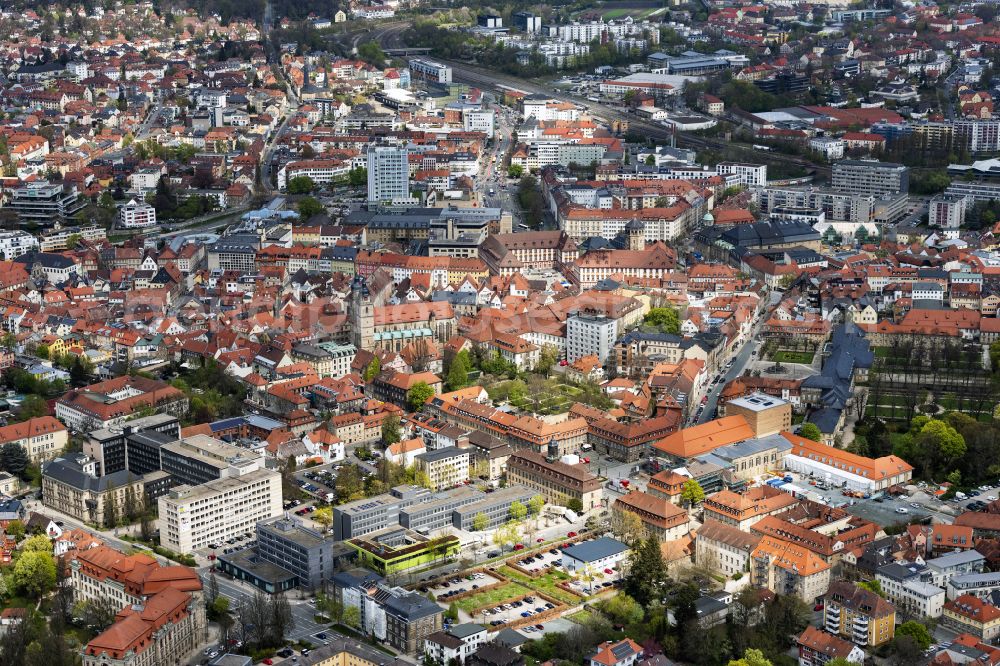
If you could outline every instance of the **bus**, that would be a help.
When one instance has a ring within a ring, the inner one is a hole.
[[[772,148],[768,146],[755,144],[751,147],[755,150],[765,151],[769,152],[772,151]]]

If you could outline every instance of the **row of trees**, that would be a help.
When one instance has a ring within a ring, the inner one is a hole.
[[[267,594],[258,589],[252,597],[247,598],[235,609],[230,609],[229,599],[219,593],[218,583],[214,570],[210,573],[205,595],[206,613],[208,617],[219,624],[222,634],[222,643],[226,644],[231,637],[241,641],[251,654],[256,650],[279,647],[284,644],[286,635],[296,624],[285,594]]]

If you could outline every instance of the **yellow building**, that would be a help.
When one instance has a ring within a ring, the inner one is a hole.
[[[961,633],[969,633],[988,643],[993,642],[1000,634],[1000,609],[985,601],[971,594],[964,594],[944,604],[941,621],[945,626]]]
[[[877,646],[892,640],[894,636],[895,624],[895,608],[893,604],[871,591],[846,581],[835,581],[830,587],[825,596],[825,629],[831,633],[845,638],[860,646]]]
[[[758,438],[788,430],[791,428],[791,403],[783,399],[758,392],[747,396],[728,401],[725,406],[726,416],[742,415]]]

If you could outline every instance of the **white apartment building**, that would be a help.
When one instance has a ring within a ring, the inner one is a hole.
[[[17,444],[23,447],[33,463],[37,464],[54,458],[60,454],[67,444],[69,437],[67,427],[54,417],[48,415],[29,419],[25,421],[8,425],[0,428],[0,445],[11,443]]]
[[[960,228],[964,222],[967,210],[967,201],[965,197],[945,194],[940,194],[931,199],[929,206],[929,218],[928,222],[930,226],[938,226],[943,230],[946,238],[953,239],[958,238]]]
[[[876,578],[885,594],[886,598],[894,604],[898,610],[910,615],[935,618],[941,616],[946,598],[945,590],[921,579],[926,573],[926,569],[918,565],[892,563],[879,568],[876,573]]]
[[[491,138],[495,130],[495,112],[492,110],[466,110],[463,115],[463,127],[465,131],[485,132]]]
[[[0,255],[4,261],[10,261],[29,252],[34,251],[39,249],[39,243],[35,236],[23,231],[5,231],[0,233]]]
[[[567,319],[566,345],[567,349],[567,361],[572,363],[582,357],[589,355],[597,355],[603,365],[613,349],[617,334],[617,324],[616,320],[601,316],[575,314]]]
[[[315,159],[291,162],[285,165],[278,171],[277,178],[278,189],[282,190],[286,188],[289,181],[296,177],[307,176],[317,184],[325,184],[347,176],[352,168],[352,161]]]
[[[452,71],[451,67],[440,63],[425,59],[415,58],[410,60],[409,65],[409,69],[413,78],[418,79],[422,79],[442,83],[452,83]]]
[[[119,221],[122,228],[142,228],[156,225],[156,212],[154,207],[144,202],[139,204],[133,199],[119,209]]]
[[[941,285],[935,282],[914,282],[912,285],[912,298],[914,301],[919,300],[925,300],[943,302],[945,290]]]
[[[196,486],[182,485],[174,487],[168,494],[158,499],[159,515],[157,523],[161,536],[161,542],[165,547],[182,554],[214,544],[219,544],[235,536],[253,532],[257,522],[282,515],[282,494],[280,473],[262,468],[258,461],[247,460],[241,463],[238,475],[212,481]]]
[[[747,187],[763,187],[767,185],[767,164],[757,164],[724,162],[717,165],[717,173],[720,175],[735,175],[740,178],[741,183]]]
[[[809,145],[811,149],[822,154],[826,158],[831,160],[843,158],[845,151],[845,142],[841,139],[830,137],[816,137],[811,139]]]
[[[408,150],[402,147],[390,146],[369,146],[367,153],[368,189],[368,202],[388,202],[410,200]]]

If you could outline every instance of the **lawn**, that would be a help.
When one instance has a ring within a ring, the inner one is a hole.
[[[571,577],[564,572],[550,570],[543,575],[536,578],[529,577],[509,567],[505,566],[498,571],[510,579],[520,582],[561,602],[571,606],[581,603],[580,597],[558,586],[557,583],[569,581]]]
[[[593,614],[588,610],[581,610],[566,616],[566,619],[577,624],[586,625],[590,620]]]
[[[778,362],[790,363],[811,364],[814,358],[814,352],[806,352],[783,350],[779,350],[772,355],[772,360]]]
[[[497,605],[518,597],[530,594],[532,590],[529,588],[517,583],[509,583],[509,584],[485,591],[462,599],[455,602],[458,608],[468,613],[477,608],[489,605]]]

